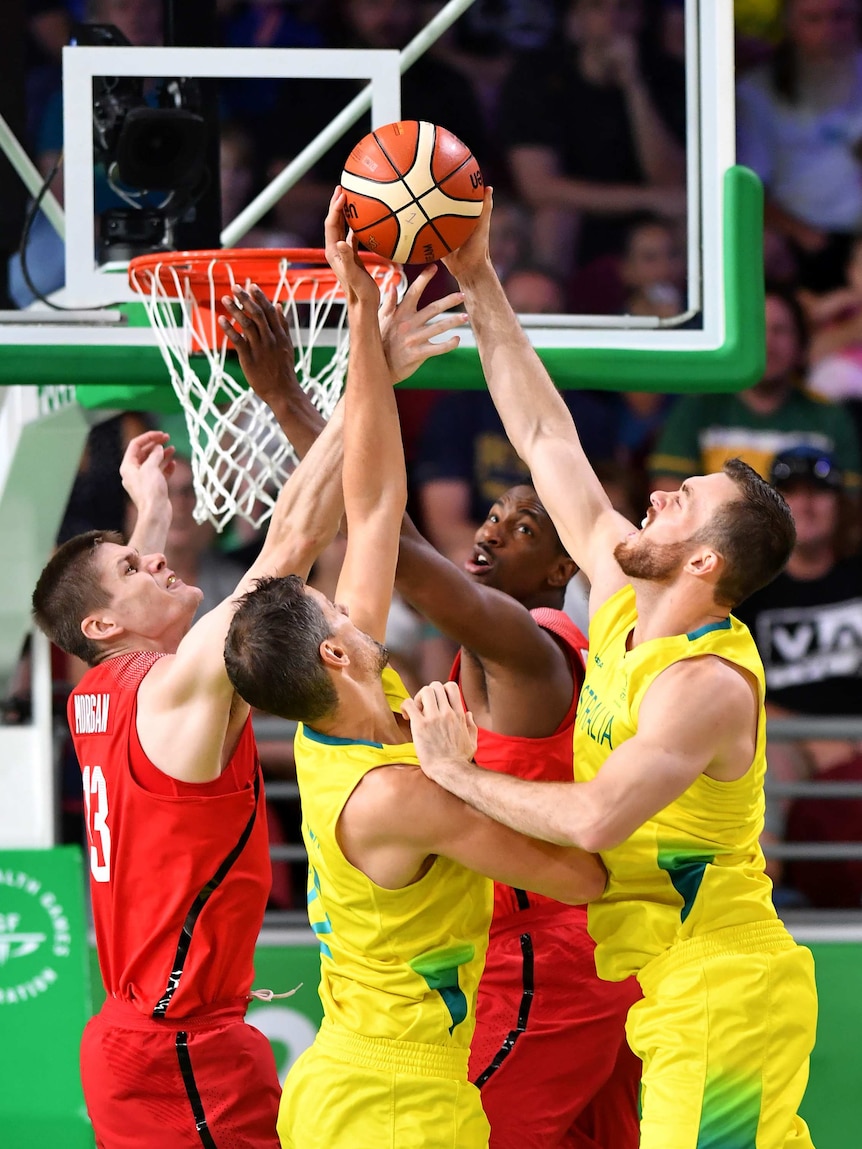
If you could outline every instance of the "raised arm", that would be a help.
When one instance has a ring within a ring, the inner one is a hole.
[[[239,583],[233,595],[198,621],[181,641],[173,658],[160,659],[143,681],[139,694],[138,730],[145,752],[163,772],[185,781],[200,782],[217,778],[230,756],[250,709],[235,695],[224,666],[224,644],[237,597],[246,592],[259,576],[295,573],[306,576],[314,559],[335,535],[343,509],[340,488],[341,418],[338,410],[278,496],[260,556]]]
[[[347,299],[350,344],[345,397],[343,479],[344,506],[348,527],[348,542],[336,594],[337,601],[347,607],[356,626],[379,641],[384,639],[394,580],[400,525],[407,497],[406,471],[399,419],[378,320],[379,290],[356,253],[356,240],[351,234],[344,240],[343,192],[339,187],[333,196],[325,225],[327,258],[341,283]]]
[[[160,430],[150,430],[135,437],[129,442],[120,465],[120,474],[123,486],[135,509],[137,517],[128,544],[142,555],[163,551],[172,517],[172,510],[166,482],[174,470],[174,448],[168,445],[169,436]]]
[[[249,386],[268,406],[299,457],[303,458],[326,423],[298,382],[294,365],[295,357],[287,318],[282,308],[276,307],[255,284],[247,290],[238,284],[221,301],[228,315],[219,319],[221,329],[237,351],[239,362]],[[448,310],[462,301],[461,293],[453,293],[420,307],[421,296],[438,269],[436,264],[422,269],[399,303],[394,290],[388,292],[380,308],[378,317],[392,384],[405,380],[428,359],[444,354],[458,346],[459,337],[455,334],[440,338],[467,322],[466,315]]]
[[[252,390],[270,409],[299,458],[303,458],[322,431],[326,422],[303,390],[295,372],[295,354],[287,318],[282,308],[274,305],[256,284],[247,289],[238,284],[233,287],[233,295],[223,296],[221,301],[228,317],[219,317],[220,328],[236,350],[243,373]]]
[[[634,528],[614,510],[583,449],[569,411],[510,307],[489,256],[488,241],[493,194],[488,188],[480,224],[467,242],[445,260],[463,293],[488,387],[512,444],[532,473],[534,484],[569,554],[591,581],[594,596],[601,602],[626,581],[612,556],[613,547]]]

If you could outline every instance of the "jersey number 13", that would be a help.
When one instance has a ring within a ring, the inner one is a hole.
[[[110,831],[107,824],[108,808],[108,797],[106,781],[101,766],[85,766],[82,773],[88,839],[90,846],[90,866],[93,879],[97,882],[108,882],[110,878],[110,864],[111,844]]]

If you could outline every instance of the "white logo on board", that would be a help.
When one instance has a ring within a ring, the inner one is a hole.
[[[48,991],[58,981],[60,961],[70,955],[72,941],[69,921],[62,905],[55,894],[38,879],[20,870],[0,869],[0,1006],[24,1003]]]

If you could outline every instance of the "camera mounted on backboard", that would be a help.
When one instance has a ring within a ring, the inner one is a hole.
[[[99,262],[163,250],[173,250],[173,230],[178,221],[187,218],[209,185],[210,175],[206,164],[207,126],[201,111],[201,95],[197,80],[185,78],[154,79],[100,76],[93,82],[93,122],[94,160],[104,171],[110,190],[127,207],[109,207],[101,212]],[[78,24],[74,32],[77,43],[89,46],[132,47],[120,29],[108,24]]]

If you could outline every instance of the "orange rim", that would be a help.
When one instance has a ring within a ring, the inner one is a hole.
[[[214,290],[216,298],[230,290],[233,283],[255,283],[266,293],[285,281],[294,287],[293,298],[306,302],[322,288],[335,290],[334,298],[343,298],[337,278],[327,262],[323,249],[308,248],[270,249],[218,249],[152,253],[132,258],[129,264],[129,284],[139,294],[149,294],[156,283],[165,298],[175,298],[177,277],[202,305],[209,306]],[[370,252],[360,252],[359,256],[375,279],[396,266],[389,260]]]

